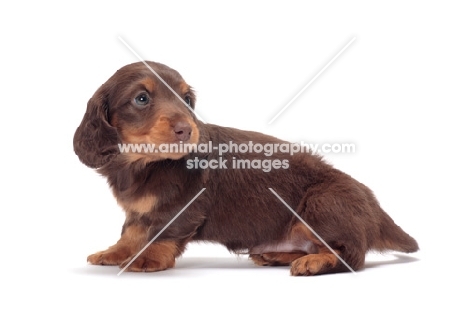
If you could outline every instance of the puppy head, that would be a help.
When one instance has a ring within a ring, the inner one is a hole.
[[[80,125],[77,129],[74,136],[74,149],[80,160],[86,165],[93,168],[101,167],[119,155],[127,157],[131,161],[142,159],[146,161],[154,161],[166,159],[179,159],[186,155],[181,148],[172,152],[159,152],[158,146],[165,145],[197,144],[199,138],[198,123],[192,111],[195,103],[195,96],[190,86],[186,84],[178,72],[162,64],[151,62],[146,63],[165,81],[163,82],[141,62],[128,65],[120,69],[105,83],[100,87],[89,101],[86,112]],[[121,147],[126,144],[136,147],[121,151]],[[178,95],[177,97],[170,88]],[[181,100],[185,101],[186,105]]]

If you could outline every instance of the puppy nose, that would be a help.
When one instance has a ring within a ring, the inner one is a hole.
[[[186,141],[190,139],[192,131],[190,124],[185,121],[179,121],[174,125],[173,129],[176,136],[180,141]]]

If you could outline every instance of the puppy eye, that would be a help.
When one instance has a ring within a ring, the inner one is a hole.
[[[147,105],[149,102],[149,96],[145,93],[141,93],[143,94],[139,94],[134,100],[136,105],[142,106]]]
[[[192,107],[191,99],[190,96],[185,96],[185,101],[189,107]]]

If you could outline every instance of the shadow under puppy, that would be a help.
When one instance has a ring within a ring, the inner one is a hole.
[[[108,249],[89,256],[90,264],[126,266],[140,250],[170,222],[178,212],[204,188],[206,189],[149,247],[128,266],[127,271],[157,271],[174,267],[176,258],[181,255],[189,241],[209,241],[225,245],[230,251],[248,253],[255,263],[261,265],[291,265],[291,275],[312,275],[336,272],[349,271],[334,253],[338,254],[354,271],[363,268],[366,252],[371,249],[382,251],[389,249],[404,252],[414,252],[418,250],[417,242],[400,228],[380,207],[372,192],[364,185],[326,163],[318,156],[307,153],[277,153],[270,157],[262,153],[232,152],[220,155],[216,149],[212,152],[173,150],[154,152],[121,152],[118,144],[153,144],[157,147],[166,144],[210,144],[217,146],[224,144],[282,144],[287,142],[263,134],[201,123],[194,115],[195,96],[191,88],[176,71],[162,64],[149,62],[149,66],[177,93],[178,97],[151,72],[142,62],[122,67],[105,83],[100,87],[89,101],[85,115],[74,136],[74,150],[82,162],[105,176],[119,204],[127,214],[119,241]],[[234,161],[272,160],[278,160],[276,169],[233,169]],[[268,188],[273,189],[327,244],[322,243]],[[225,161],[216,169],[194,167],[196,160]]]

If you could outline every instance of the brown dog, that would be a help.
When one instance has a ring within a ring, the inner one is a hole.
[[[405,252],[414,252],[418,250],[417,242],[400,228],[380,207],[372,192],[364,185],[326,163],[318,156],[307,153],[294,154],[278,152],[271,156],[262,153],[234,151],[222,154],[219,150],[171,150],[122,152],[118,144],[152,144],[158,148],[166,145],[193,146],[229,144],[259,144],[263,146],[287,143],[276,138],[257,133],[202,123],[194,115],[195,94],[175,70],[159,63],[147,62],[177,94],[179,98],[142,63],[130,64],[120,69],[98,89],[88,103],[86,113],[74,136],[74,149],[80,160],[106,177],[118,202],[127,213],[120,240],[108,249],[89,256],[88,260],[91,264],[128,266],[128,271],[158,271],[173,267],[189,241],[207,241],[224,244],[230,251],[248,253],[255,263],[261,265],[291,265],[291,275],[312,275],[362,269],[366,252],[372,249],[380,251],[389,249]],[[165,230],[161,231],[204,187],[206,189]],[[308,225],[303,224],[269,189],[273,189]],[[158,238],[133,261],[134,256],[158,234]],[[270,170],[257,167],[269,163]]]

